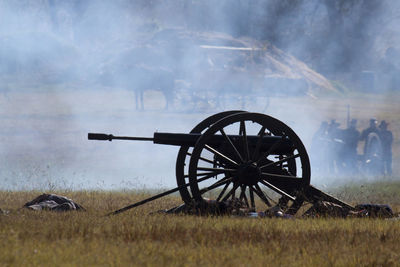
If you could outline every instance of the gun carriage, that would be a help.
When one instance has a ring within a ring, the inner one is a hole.
[[[156,132],[153,137],[128,137],[97,133],[88,133],[88,140],[124,140],[151,141],[156,144],[180,146],[176,162],[176,175],[177,187],[162,193],[115,211],[110,214],[116,214],[169,194],[179,191],[182,200],[188,205],[200,205],[207,203],[206,198],[213,197],[218,202],[236,198],[245,203],[249,210],[256,211],[260,205],[272,206],[279,205],[287,214],[295,214],[300,208],[304,201],[313,202],[319,200],[325,200],[352,208],[351,206],[321,191],[310,185],[311,168],[308,155],[304,146],[300,139],[292,129],[282,122],[272,117],[263,114],[240,111],[226,111],[214,115],[207,118],[194,127],[189,134]]]

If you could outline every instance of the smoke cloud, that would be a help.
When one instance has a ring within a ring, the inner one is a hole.
[[[228,109],[244,109],[268,114],[285,122],[299,134],[313,158],[319,153],[312,148],[313,136],[322,121],[338,120],[341,129],[346,128],[348,110],[351,118],[358,119],[357,129],[367,128],[370,117],[388,121],[395,136],[394,162],[398,161],[398,140],[396,134],[400,130],[395,115],[398,109],[394,95],[398,94],[400,63],[399,13],[400,5],[397,1],[358,0],[350,1],[333,0],[203,1],[150,1],[44,0],[38,1],[28,0],[14,1],[0,0],[0,106],[1,134],[0,158],[3,165],[0,171],[0,189],[52,189],[56,187],[76,189],[87,188],[103,189],[116,188],[171,187],[175,185],[174,171],[177,148],[146,143],[112,142],[103,143],[87,141],[87,132],[104,132],[123,135],[152,136],[154,131],[171,132],[188,132],[199,122],[211,114]],[[348,174],[328,173],[313,161],[312,184],[332,184],[341,179],[348,181]],[[355,179],[372,179],[362,175]]]

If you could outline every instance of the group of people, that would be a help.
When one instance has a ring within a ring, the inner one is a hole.
[[[356,174],[360,172],[368,174],[379,175],[392,175],[392,152],[393,134],[388,128],[388,124],[384,119],[380,123],[375,119],[371,117],[369,127],[360,132],[357,129],[357,120],[353,119],[348,123],[348,127],[344,129],[339,128],[340,124],[333,120],[329,123],[326,121],[322,122],[319,128],[313,137],[311,149],[311,159],[313,164],[313,168],[319,171],[331,174]],[[358,154],[358,150],[359,144],[363,145],[362,152],[364,154]]]

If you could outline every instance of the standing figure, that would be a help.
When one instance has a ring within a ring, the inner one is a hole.
[[[328,139],[330,140],[329,145],[328,154],[329,170],[331,174],[339,174],[339,173],[342,169],[342,160],[341,155],[344,147],[343,136],[343,129],[339,128],[340,124],[334,119],[332,119],[328,127]]]
[[[360,133],[356,128],[357,121],[356,119],[352,119],[348,128],[343,131],[343,140],[345,144],[345,148],[342,155],[344,163],[344,167],[349,174],[355,174],[357,171],[357,150]]]
[[[384,120],[382,120],[379,126],[379,135],[381,140],[382,148],[382,174],[385,175],[392,175],[392,151],[393,135],[391,131],[387,129],[388,123]]]
[[[378,175],[381,173],[382,165],[382,149],[381,140],[379,134],[379,130],[377,126],[377,120],[371,117],[370,122],[370,126],[364,130],[362,132],[360,136],[360,140],[365,142],[363,152],[363,169],[366,174],[373,175]]]
[[[360,141],[366,141],[369,134],[372,133],[378,133],[379,131],[379,129],[377,127],[377,120],[375,118],[371,118],[369,127],[363,130],[360,136]],[[366,148],[364,146],[364,153]]]
[[[329,164],[327,155],[328,155],[330,141],[328,135],[328,122],[323,121],[318,129],[312,138],[311,149],[312,153],[310,154],[313,166],[317,172],[326,173],[329,169]]]

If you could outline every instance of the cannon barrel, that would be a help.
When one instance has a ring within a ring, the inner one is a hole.
[[[184,146],[195,147],[197,140],[201,137],[201,133],[172,133],[154,132],[153,138],[149,137],[139,137],[117,136],[111,134],[93,133],[88,133],[88,140],[106,140],[110,141],[115,140],[151,141],[155,144],[158,144],[180,146]],[[273,149],[272,154],[288,154],[292,152],[294,147],[291,141],[287,138],[283,138],[280,136],[263,136],[261,144],[261,151],[266,151],[271,148],[275,144],[280,143]],[[207,144],[215,148],[223,144],[227,144],[227,141],[225,137],[221,135],[214,135]],[[250,135],[246,137],[249,146],[256,146],[260,136]],[[236,145],[241,145],[243,137],[238,135],[228,135],[229,139]]]
[[[122,140],[144,141],[153,141],[153,138],[145,137],[135,137],[119,136],[115,136],[111,134],[97,133],[88,133],[88,140],[99,140],[103,141]]]

